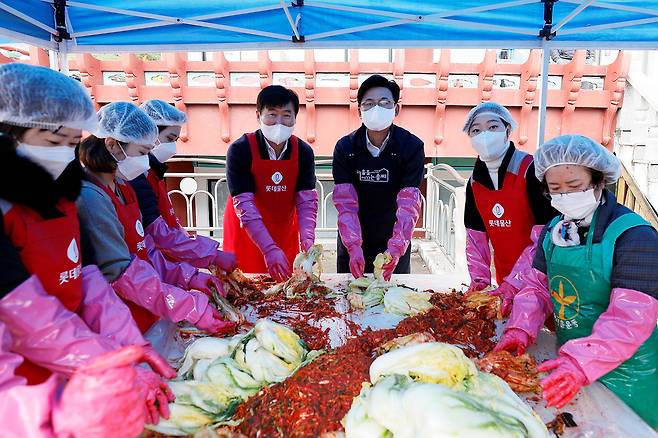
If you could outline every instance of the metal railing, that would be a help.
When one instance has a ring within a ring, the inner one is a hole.
[[[464,253],[465,232],[462,219],[465,196],[465,187],[466,181],[453,167],[443,164],[432,165],[425,165],[425,177],[427,184],[427,193],[422,198],[422,218],[415,230],[416,235],[420,234],[424,238],[435,242],[453,266],[465,266],[465,261],[459,260]],[[186,216],[186,230],[194,232],[212,233],[213,237],[220,238],[223,231],[222,217],[223,207],[227,194],[225,169],[215,171],[179,172],[167,172],[164,177],[173,178],[193,178],[198,183],[195,191],[178,189],[168,191],[173,202],[179,196],[184,200]],[[316,230],[316,234],[335,237],[337,232],[335,209],[332,202],[333,180],[331,173],[318,171],[316,187],[319,197],[318,220]],[[168,162],[188,162],[226,166],[226,161],[221,159],[188,157],[176,157]],[[198,216],[209,216],[209,226],[198,226]],[[316,166],[331,166],[331,160],[316,160]],[[211,190],[208,190],[208,181],[215,182]]]

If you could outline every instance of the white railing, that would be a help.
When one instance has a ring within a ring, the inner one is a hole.
[[[464,252],[465,233],[462,220],[466,180],[458,174],[454,168],[444,164],[426,165],[427,195],[422,197],[422,222],[415,230],[416,235],[420,234],[426,239],[434,241],[453,266],[465,266],[465,261],[461,260]],[[181,188],[169,191],[172,201],[180,196],[185,203],[187,230],[206,234],[213,233],[213,237],[220,238],[223,230],[222,212],[228,191],[226,185],[226,171],[222,169],[217,171],[179,172],[167,172],[164,177],[173,178],[193,178],[197,186],[188,188],[182,183]],[[316,173],[319,201],[318,220],[316,230],[318,236],[335,238],[337,233],[336,212],[332,202],[333,180],[331,173],[320,168]],[[225,166],[226,161],[221,159],[186,157],[171,158],[168,163],[181,162],[190,162]],[[316,166],[331,166],[331,160],[317,160]],[[210,216],[208,225],[199,225],[199,219]],[[208,181],[216,182],[210,192],[207,188]]]

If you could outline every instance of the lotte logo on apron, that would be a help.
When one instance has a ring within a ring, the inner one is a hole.
[[[283,175],[279,172],[278,171],[273,174],[272,173],[271,180],[277,185],[281,183],[283,179]]]
[[[493,206],[492,211],[493,215],[498,219],[499,219],[504,215],[505,211],[505,210],[501,204],[499,203],[497,203]]]
[[[75,238],[73,238],[70,243],[67,249],[67,256],[70,261],[74,263],[78,263],[79,259],[79,255],[78,246]]]

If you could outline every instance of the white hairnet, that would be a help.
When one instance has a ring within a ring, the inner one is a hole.
[[[96,112],[92,102],[85,88],[77,81],[49,68],[18,63],[11,63],[0,66],[0,122],[22,127],[54,130],[63,126],[69,128],[85,130],[91,132],[95,131],[97,124]]]
[[[511,130],[516,130],[517,125],[509,111],[503,106],[494,102],[484,102],[471,109],[467,116],[466,120],[463,127],[463,132],[468,133],[476,116],[483,114],[488,114],[496,116],[511,127]]]
[[[621,174],[621,164],[617,157],[601,145],[588,137],[580,135],[561,135],[546,142],[535,152],[534,159],[536,176],[541,182],[547,170],[557,165],[570,164],[583,166],[603,172],[605,185],[616,182]]]
[[[157,126],[181,126],[186,122],[187,118],[185,113],[177,109],[172,105],[162,100],[156,100],[150,100],[143,103],[140,107],[143,110],[151,117]]]
[[[95,136],[102,138],[110,137],[123,142],[147,145],[153,145],[156,141],[158,137],[158,128],[151,118],[142,110],[130,102],[113,102],[105,106],[98,112],[99,120],[99,129]]]

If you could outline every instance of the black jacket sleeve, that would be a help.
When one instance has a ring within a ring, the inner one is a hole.
[[[347,147],[346,143],[350,140],[346,137],[344,137],[336,144],[333,155],[332,172],[335,184],[356,184],[355,173],[349,161]]]
[[[406,154],[402,164],[402,188],[411,187],[419,188],[422,182],[424,174],[424,144],[419,138],[410,135],[410,139],[409,144],[403,146],[405,151],[409,152]]]
[[[30,277],[29,273],[23,264],[17,251],[10,239],[5,235],[3,225],[2,213],[0,211],[0,230],[3,230],[0,234],[0,298],[5,296]]]
[[[464,224],[466,228],[471,229],[476,231],[487,232],[483,221],[475,203],[475,200],[471,183],[471,179],[469,179],[466,186],[466,194],[464,214]]]
[[[537,225],[544,225],[550,222],[554,217],[559,215],[559,212],[552,207],[549,199],[545,197],[543,191],[541,183],[536,177],[534,163],[531,163],[526,172],[526,189],[530,207],[535,219]]]
[[[652,226],[637,226],[626,231],[616,240],[613,261],[613,266],[611,276],[611,287],[633,289],[650,295],[658,299],[658,233]]]
[[[313,151],[310,145],[309,145],[303,141],[299,141],[299,153],[298,151],[299,170],[296,187],[296,192],[315,189],[316,185],[315,163],[315,159]]]
[[[145,228],[155,221],[160,215],[157,198],[146,176],[142,174],[130,181],[129,183],[134,190],[138,200],[139,207],[142,217],[143,224]]]
[[[236,140],[229,148],[227,152],[227,160],[226,167],[228,188],[231,196],[236,196],[243,193],[251,192],[255,192],[255,183],[251,171],[252,159],[248,141],[245,134],[240,139]]]

